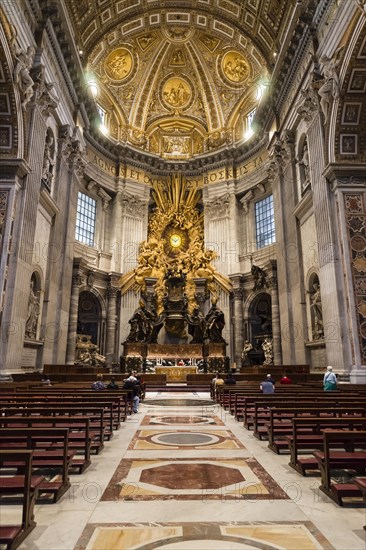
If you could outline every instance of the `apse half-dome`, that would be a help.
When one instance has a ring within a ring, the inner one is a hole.
[[[167,159],[185,160],[225,146],[231,146],[246,139],[250,128],[268,76],[263,56],[251,41],[239,35],[236,40],[228,39],[214,31],[201,30],[198,26],[176,25],[163,25],[128,34],[128,40],[116,31],[105,35],[92,50],[88,57],[86,77],[96,85],[95,99],[100,116],[100,125],[112,141],[119,143],[128,144]]]

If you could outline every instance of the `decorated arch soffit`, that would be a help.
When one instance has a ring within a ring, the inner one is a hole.
[[[335,137],[335,158],[338,163],[364,163],[366,160],[366,24],[363,24],[359,33],[357,33],[357,39],[352,41],[353,50],[350,56],[343,83],[337,113]],[[359,24],[362,25],[362,19]]]
[[[67,0],[79,45],[86,63],[86,79],[95,83],[98,104],[104,112],[109,136],[117,142],[128,143],[164,157],[183,160],[221,146],[242,140],[248,125],[248,118],[259,102],[261,82],[268,81],[272,57],[285,30],[294,1],[278,0],[258,1],[200,0],[179,2],[146,0],[127,1],[93,0]]]
[[[23,145],[19,137],[19,125],[20,115],[17,106],[11,74],[12,69],[9,65],[9,59],[6,54],[6,48],[10,51],[10,46],[16,36],[14,27],[10,25],[6,17],[4,10],[0,6],[0,84],[1,88],[0,101],[0,156],[2,159],[7,158],[17,158]],[[1,226],[1,217],[0,219],[0,228]]]

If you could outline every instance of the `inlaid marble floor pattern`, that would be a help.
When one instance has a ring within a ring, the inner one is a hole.
[[[288,455],[276,456],[268,448],[266,442],[256,440],[242,425],[209,401],[209,394],[162,394],[150,393],[140,408],[140,412],[127,420],[99,456],[93,456],[92,465],[84,474],[71,477],[72,489],[55,505],[36,505],[35,512],[37,527],[19,548],[25,550],[227,550],[243,549],[277,550],[346,549],[365,550],[365,533],[362,529],[365,519],[363,509],[339,507],[318,491],[318,478],[302,478],[288,466]],[[3,510],[6,517],[16,511]]]

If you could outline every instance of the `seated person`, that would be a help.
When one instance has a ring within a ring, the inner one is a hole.
[[[125,380],[124,378],[124,382],[130,381],[132,382],[136,382],[137,380],[137,379],[134,373],[132,372],[134,371],[129,371],[128,374],[129,375]]]
[[[260,390],[261,390],[263,394],[273,394],[275,391],[275,387],[273,381],[272,383],[271,375],[269,374],[267,374],[266,380],[260,383]]]
[[[292,381],[286,374],[281,378],[280,383],[281,384],[292,384]]]
[[[107,386],[107,390],[108,389],[114,390],[119,388],[118,384],[116,382],[114,377],[112,377],[111,380]]]
[[[224,385],[232,385],[236,384],[236,381],[234,377],[232,372],[230,372],[225,379],[224,383],[226,384]]]
[[[103,390],[105,389],[105,385],[103,381],[103,375],[101,374],[97,374],[97,379],[91,386],[93,390]]]

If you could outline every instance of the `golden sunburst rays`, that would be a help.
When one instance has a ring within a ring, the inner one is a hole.
[[[183,178],[181,174],[173,174],[166,183],[154,183],[152,195],[158,210],[163,213],[168,213],[177,212],[182,209],[182,207],[193,210],[197,205],[201,197],[201,193],[198,189],[193,187],[190,182]]]

